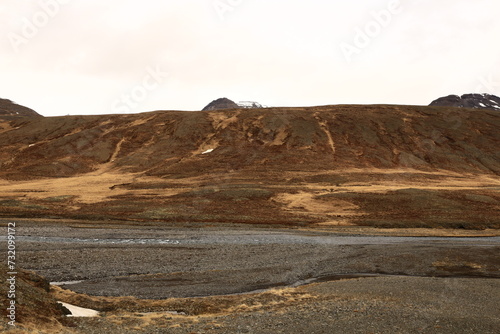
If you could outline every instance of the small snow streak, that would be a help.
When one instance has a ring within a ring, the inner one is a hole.
[[[210,153],[214,151],[214,149],[209,149],[205,151],[200,154],[206,154]]]

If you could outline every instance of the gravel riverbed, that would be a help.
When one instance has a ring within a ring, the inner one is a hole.
[[[141,328],[141,333],[430,333],[498,333],[500,289],[500,238],[431,238],[367,236],[293,230],[244,227],[210,227],[200,228],[184,227],[111,225],[101,228],[94,226],[80,226],[74,223],[23,223],[18,224],[18,262],[24,269],[33,270],[53,282],[67,282],[64,287],[76,292],[97,296],[132,296],[145,299],[185,298],[258,292],[277,287],[289,287],[309,297],[287,302],[286,306],[266,307],[228,314],[194,318],[164,315],[145,322],[144,316],[126,315],[118,322],[110,322],[108,318],[74,319],[82,333],[119,333],[121,328]]]

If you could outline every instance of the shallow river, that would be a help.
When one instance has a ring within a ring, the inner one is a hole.
[[[212,245],[221,245],[225,244],[236,245],[293,244],[320,245],[373,245],[396,244],[410,244],[414,243],[423,244],[444,244],[448,245],[489,246],[500,245],[500,237],[474,237],[470,238],[448,237],[395,237],[373,236],[339,236],[317,235],[306,235],[295,233],[233,233],[228,234],[192,235],[187,234],[179,235],[171,239],[161,238],[87,238],[65,237],[39,236],[17,236],[17,241],[24,242],[61,243],[124,244],[145,244],[152,245],[157,244]],[[4,241],[7,237],[3,236],[0,240]]]

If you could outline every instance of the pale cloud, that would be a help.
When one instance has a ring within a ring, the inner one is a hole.
[[[376,24],[376,17],[388,8],[393,0],[362,0],[354,2],[317,0],[308,2],[296,0],[284,2],[258,0],[220,1],[233,4],[221,20],[212,0],[170,1],[64,0],[46,23],[15,52],[8,37],[12,33],[22,36],[25,24],[45,10],[41,3],[53,3],[58,0],[27,1],[5,0],[0,6],[0,46],[2,50],[0,57],[0,97],[9,98],[33,108],[46,115],[111,113],[116,99],[140,86],[149,68],[159,67],[169,76],[130,112],[164,109],[198,110],[213,99],[224,96],[236,100],[255,100],[268,105],[312,105],[346,103],[377,103],[426,104],[443,94],[472,92],[481,86],[481,78],[500,77],[498,62],[500,50],[496,40],[500,32],[500,22],[496,16],[500,9],[500,3],[494,0],[400,1],[401,10],[390,19],[348,63],[340,47],[341,43],[353,43],[358,30]]]

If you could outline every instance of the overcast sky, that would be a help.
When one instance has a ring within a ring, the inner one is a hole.
[[[227,97],[235,101],[256,101],[269,106],[307,106],[333,104],[410,104],[425,105],[443,95],[481,92],[500,95],[500,1],[496,0],[341,0],[142,0],[47,0],[37,1],[1,0],[0,5],[0,96],[34,109],[45,116],[76,114],[132,113],[155,110],[199,110],[216,98]]]

